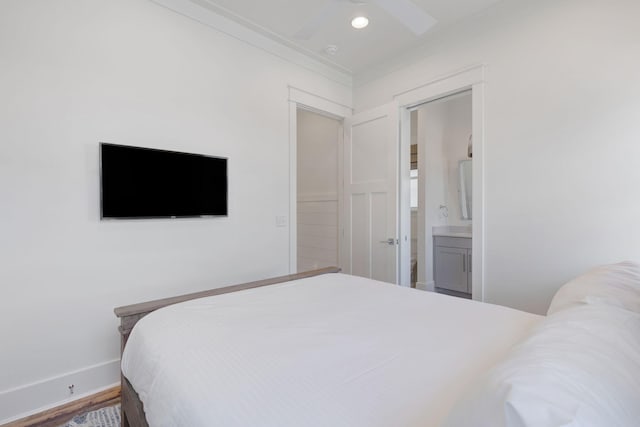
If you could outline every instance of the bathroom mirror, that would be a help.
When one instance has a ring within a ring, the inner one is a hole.
[[[472,220],[472,160],[463,160],[459,162],[459,189],[461,213],[461,219]]]

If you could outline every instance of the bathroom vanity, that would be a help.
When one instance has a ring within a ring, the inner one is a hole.
[[[467,298],[471,298],[472,288],[472,248],[471,229],[465,230],[463,226],[458,229],[451,227],[434,227],[434,279],[436,292]]]

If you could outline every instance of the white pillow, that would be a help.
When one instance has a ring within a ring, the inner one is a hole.
[[[568,308],[586,304],[603,304],[615,306],[640,313],[640,264],[629,261],[598,267],[572,280],[560,288],[553,298],[547,313],[549,315]]]
[[[558,427],[562,426],[605,427],[636,427],[640,425],[640,314],[605,305],[585,305],[561,311],[543,320],[526,340],[514,348],[507,359],[495,367],[457,403],[444,425],[450,427]]]

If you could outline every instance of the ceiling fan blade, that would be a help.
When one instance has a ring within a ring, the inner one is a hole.
[[[387,12],[408,28],[415,34],[419,36],[425,33],[430,28],[437,23],[437,20],[425,12],[425,11],[410,0],[371,0],[376,4]]]
[[[332,18],[338,10],[340,6],[340,2],[335,0],[331,0],[299,30],[292,36],[297,39],[308,40],[316,34],[324,24]]]

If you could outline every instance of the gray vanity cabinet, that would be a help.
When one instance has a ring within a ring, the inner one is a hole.
[[[439,236],[434,236],[434,278],[436,291],[455,295],[468,297],[471,293],[472,274],[471,273],[471,245],[472,241],[470,238]]]

